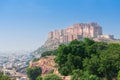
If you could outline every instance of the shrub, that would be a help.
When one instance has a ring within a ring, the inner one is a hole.
[[[60,77],[54,74],[49,74],[45,76],[44,79],[45,80],[62,80]]]
[[[34,67],[32,68],[27,68],[27,74],[30,80],[36,80],[37,77],[40,76],[42,71],[40,67]]]

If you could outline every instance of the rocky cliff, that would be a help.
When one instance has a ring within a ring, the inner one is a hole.
[[[39,61],[35,62],[30,62],[30,68],[32,67],[39,66],[37,67],[41,67],[42,71],[42,75],[43,77],[47,74],[49,74],[52,70],[53,72],[53,73],[59,76],[64,80],[70,80],[71,77],[69,76],[64,76],[60,75],[60,73],[58,71],[57,64],[54,62],[55,56],[45,56],[47,57],[42,57]]]

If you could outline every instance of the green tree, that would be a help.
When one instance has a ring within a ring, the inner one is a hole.
[[[32,68],[27,68],[27,74],[30,80],[36,80],[37,77],[40,76],[42,71],[40,67],[34,67]]]
[[[93,40],[88,38],[84,38],[84,40],[85,44],[89,46],[94,44],[96,42]]]
[[[0,72],[0,79],[3,75],[3,72]]]
[[[118,44],[109,44],[109,46],[107,50],[103,51],[100,55],[100,62],[98,70],[107,80],[112,80],[112,78],[117,77],[117,74],[120,69],[120,45]]]
[[[119,70],[117,77],[118,80],[120,80],[120,72]]]
[[[75,70],[71,73],[73,73],[71,80],[80,80],[81,73],[82,71],[78,69],[76,70]]]
[[[88,58],[84,59],[83,63],[84,69],[90,72],[90,74],[93,74],[98,76],[102,78],[103,77],[107,79],[107,80],[111,80],[115,77],[117,77],[118,70],[120,69],[120,62],[119,64],[120,60],[120,51],[119,53],[120,49],[120,45],[116,44],[110,44],[106,46],[108,47],[103,47],[107,45],[106,44],[102,45],[104,44],[97,46],[96,52],[98,53],[94,54],[91,54],[91,58]],[[101,51],[101,52],[99,51],[100,49]]]
[[[10,79],[8,76],[4,75],[1,71],[0,73],[0,80],[12,80],[14,79]]]
[[[58,65],[58,69],[61,74],[64,75],[73,75],[74,77],[74,79],[78,77],[78,79],[80,75],[87,77],[83,80],[94,79],[92,80],[97,80],[97,78],[105,78],[107,80],[111,80],[116,77],[117,77],[117,74],[120,69],[120,45],[118,44],[114,44],[108,43],[110,44],[103,42],[96,42],[90,39],[87,39],[87,38],[82,41],[79,41],[75,40],[71,42],[67,45],[60,45],[58,49],[57,50],[57,55],[55,61]],[[83,70],[81,71],[85,74],[82,74],[70,73],[74,71],[75,70]],[[82,78],[81,76],[81,80],[82,80]],[[86,79],[87,78],[89,79]]]
[[[55,55],[57,54],[56,50],[52,50],[50,51],[46,51],[41,54],[41,58],[42,57],[48,56]]]
[[[89,71],[82,71],[81,73],[80,80],[100,80],[100,78],[95,75],[89,73]]]
[[[54,74],[49,74],[45,76],[44,79],[45,80],[62,80],[60,77]]]
[[[2,75],[2,76],[0,80],[13,80],[8,77],[8,76]]]
[[[68,67],[66,66],[63,67],[58,69],[61,74],[67,76],[70,72]]]
[[[100,76],[98,69],[99,68],[100,60],[99,62],[99,57],[98,56],[94,54],[95,55],[91,55],[91,58],[85,58],[83,61],[83,66],[85,71],[89,71],[90,74],[94,74]]]
[[[39,76],[35,79],[38,80],[43,80],[41,76]]]
[[[58,54],[57,52],[56,63],[58,63],[59,68],[59,72],[63,75],[70,75],[72,71],[72,70],[80,68],[80,69],[84,68],[82,66],[82,61],[85,56],[85,49],[83,45],[82,41],[79,41],[75,40],[70,43],[71,44],[65,45],[60,45],[58,49],[57,50]]]
[[[72,80],[100,80],[100,78],[95,75],[91,74],[87,71],[83,71],[78,69],[79,70],[75,70],[73,71],[73,75],[71,79]]]
[[[32,60],[32,62],[36,62],[40,60],[39,58],[35,58]]]

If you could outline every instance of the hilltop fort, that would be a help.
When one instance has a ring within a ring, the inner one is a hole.
[[[48,50],[52,50],[57,48],[60,44],[64,44],[68,43],[73,40],[78,39],[76,40],[80,40],[84,38],[90,38],[95,40],[96,41],[101,41],[110,40],[114,40],[114,36],[112,35],[104,35],[102,29],[102,27],[97,23],[93,22],[91,23],[82,23],[74,24],[70,26],[67,27],[67,28],[59,30],[55,30],[48,33],[48,38],[43,46],[41,47],[37,50],[36,51],[37,53],[41,53]]]

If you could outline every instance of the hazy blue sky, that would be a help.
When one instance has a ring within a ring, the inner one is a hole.
[[[39,47],[43,44],[47,37],[47,33],[52,30],[64,28],[72,24],[81,22],[86,23],[92,22],[96,22],[102,26],[105,34],[114,34],[116,38],[117,37],[120,38],[120,0],[0,0],[0,51],[4,52],[9,51],[24,50],[31,51],[38,48]]]

